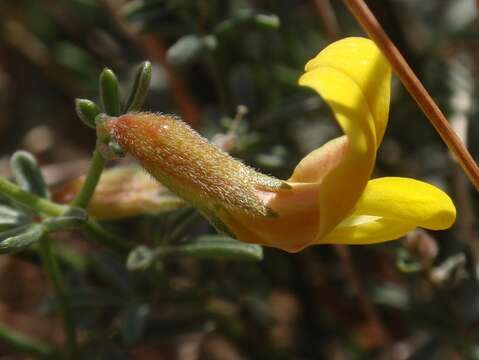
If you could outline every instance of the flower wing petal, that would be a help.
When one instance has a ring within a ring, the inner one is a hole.
[[[408,178],[392,177],[385,177],[369,181],[367,186],[355,209],[354,214],[368,214],[397,219],[406,222],[413,223],[418,226],[434,230],[440,230],[448,228],[454,223],[456,216],[456,210],[452,201],[448,195],[438,188],[434,186],[424,182]]]
[[[378,243],[397,239],[417,227],[416,226],[390,219],[373,217],[366,219],[356,216],[351,216],[346,222],[341,224],[320,241],[321,244],[345,244],[349,245],[368,244]]]

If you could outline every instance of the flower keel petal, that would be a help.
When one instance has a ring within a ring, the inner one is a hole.
[[[454,223],[456,216],[456,210],[452,201],[446,193],[434,186],[414,179],[395,177],[386,177],[370,180],[363,194],[358,202],[354,211],[354,215],[361,214],[373,215],[395,219],[422,227],[435,230],[440,230],[448,228]]]
[[[356,206],[352,215],[339,224],[331,233],[319,242],[324,243],[363,244],[382,242],[397,239],[417,227],[422,227],[434,230],[440,230],[448,228],[454,223],[456,216],[456,210],[452,201],[447,195],[439,189],[429,184],[414,179],[389,177],[369,181],[367,186]]]

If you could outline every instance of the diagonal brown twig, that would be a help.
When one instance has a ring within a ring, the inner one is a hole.
[[[471,155],[460,139],[455,133],[444,115],[394,44],[385,32],[380,24],[363,0],[342,0],[364,29],[381,50],[391,64],[395,72],[405,87],[439,134],[449,149],[454,155],[464,171],[477,190],[479,191],[479,169]]]

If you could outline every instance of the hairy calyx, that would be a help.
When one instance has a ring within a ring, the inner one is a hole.
[[[207,215],[212,216],[220,209],[237,212],[242,212],[252,215],[266,217],[275,216],[275,212],[267,206],[258,194],[260,192],[269,191],[273,192],[289,188],[288,184],[280,180],[260,173],[240,162],[209,142],[177,117],[169,115],[150,113],[131,113],[118,117],[107,117],[103,122],[101,132],[115,142],[126,152],[135,157],[148,172],[172,191],[197,207]]]

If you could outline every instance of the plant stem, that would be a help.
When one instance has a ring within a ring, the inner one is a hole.
[[[18,186],[9,181],[2,177],[0,177],[0,192],[11,198],[17,202],[22,204],[42,215],[51,216],[58,216],[64,213],[68,208],[68,207],[62,205],[56,204],[50,201],[37,196],[29,192],[25,191]]]
[[[41,215],[52,217],[60,216],[70,208],[68,206],[60,205],[48,200],[41,198],[22,189],[4,178],[0,177],[0,192],[17,202],[28,207]],[[130,250],[131,246],[127,240],[119,236],[112,233],[101,226],[96,220],[89,218],[82,227],[87,232],[93,236],[101,244],[115,251],[119,251],[124,253]]]
[[[91,160],[89,169],[82,187],[70,205],[82,208],[87,207],[94,193],[96,187],[99,181],[105,165],[106,161],[98,149],[95,149]],[[86,232],[92,236],[99,242],[117,252],[126,253],[131,250],[131,245],[124,239],[108,231],[99,224],[96,220],[89,218],[83,227]]]
[[[24,353],[43,358],[52,357],[54,354],[54,352],[50,346],[28,337],[22,334],[3,325],[0,325],[0,342],[5,344],[21,353]]]
[[[132,248],[132,245],[128,241],[121,237],[107,230],[94,219],[90,218],[85,224],[83,228],[86,233],[95,238],[98,242],[107,247],[117,252],[125,254],[129,252]]]
[[[95,149],[92,157],[90,165],[84,184],[75,198],[72,203],[72,205],[82,208],[86,208],[90,200],[93,195],[100,178],[105,165],[105,160],[99,151]]]
[[[45,270],[48,275],[61,311],[66,339],[66,343],[67,347],[66,352],[68,359],[75,359],[77,356],[77,352],[76,331],[75,324],[69,301],[64,286],[64,279],[55,257],[52,251],[51,242],[48,237],[44,236],[40,241],[40,245],[39,248]]]
[[[415,74],[399,51],[385,32],[380,24],[363,0],[343,0],[343,1],[357,20],[381,50],[391,64],[395,72],[405,87],[439,134],[449,149],[455,156],[464,171],[474,186],[479,192],[479,168],[466,148],[459,138],[455,133],[444,115]]]

